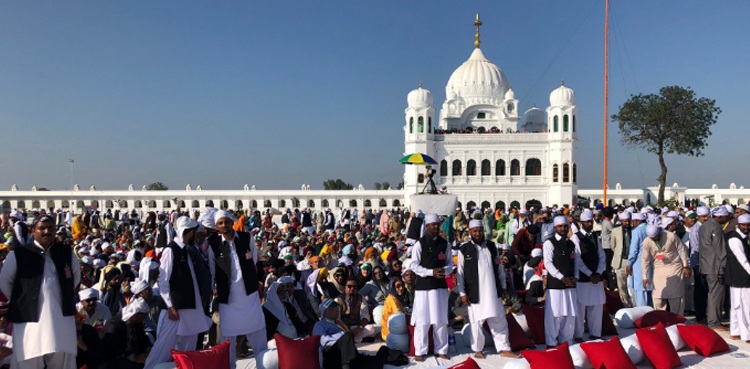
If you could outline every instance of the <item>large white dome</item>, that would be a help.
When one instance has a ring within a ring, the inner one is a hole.
[[[546,119],[545,112],[535,106],[526,111],[524,114],[524,119],[525,123],[545,123]]]
[[[413,107],[430,106],[433,104],[433,97],[430,91],[426,89],[422,88],[421,83],[418,88],[411,91],[407,96],[407,102],[409,107]]]
[[[446,87],[446,95],[452,91],[465,99],[470,100],[474,98],[495,98],[500,99],[504,97],[505,93],[509,89],[507,79],[503,72],[494,64],[486,58],[480,48],[475,48],[469,59],[453,72]]]
[[[575,105],[575,95],[573,90],[567,87],[562,82],[561,86],[551,92],[550,97],[550,106],[571,106]]]

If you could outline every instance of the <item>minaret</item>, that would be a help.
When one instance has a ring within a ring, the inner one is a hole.
[[[429,90],[423,88],[421,82],[418,88],[410,92],[407,96],[407,101],[408,105],[405,111],[405,124],[404,128],[405,138],[405,146],[404,155],[416,153],[420,153],[428,155],[434,158],[433,148],[434,132],[436,125],[434,118],[433,96]],[[407,196],[422,191],[425,184],[424,179],[420,183],[420,174],[425,175],[425,167],[414,165],[404,165],[404,189]],[[434,169],[438,170],[440,166],[435,166]]]
[[[575,104],[575,92],[566,86],[563,80],[561,86],[551,92],[550,97],[550,105],[547,110],[549,153],[549,196],[550,204],[565,205],[574,203],[573,197],[577,192],[577,167],[576,160],[577,138],[577,108]]]

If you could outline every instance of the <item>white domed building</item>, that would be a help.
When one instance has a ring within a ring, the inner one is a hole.
[[[476,46],[469,58],[452,73],[446,86],[446,98],[436,123],[432,93],[421,86],[408,94],[405,115],[405,154],[424,153],[434,158],[438,163],[433,179],[438,189],[446,188],[449,193],[456,195],[464,208],[472,204],[478,207],[507,208],[538,205],[574,204],[577,191],[576,151],[577,147],[576,118],[577,110],[574,91],[563,84],[551,92],[547,111],[534,107],[519,116],[519,103],[504,72],[485,56],[480,46],[478,26],[482,24],[477,20]],[[411,194],[422,192],[425,186],[424,168],[406,165],[404,183],[406,202]]]

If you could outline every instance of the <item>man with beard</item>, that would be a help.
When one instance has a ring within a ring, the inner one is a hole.
[[[504,357],[518,357],[510,351],[507,320],[504,314],[503,300],[506,296],[505,285],[505,271],[498,251],[494,243],[485,241],[482,220],[472,220],[469,224],[469,230],[472,241],[462,245],[458,257],[457,282],[458,289],[462,302],[467,306],[472,334],[472,348],[475,352],[474,358],[484,358],[482,351],[484,347],[483,323],[487,322],[498,353]]]
[[[156,248],[160,250],[170,244],[173,240],[174,236],[174,232],[173,227],[171,222],[167,221],[167,216],[164,211],[160,211],[157,216],[157,227],[156,244]]]
[[[576,342],[582,342],[584,330],[584,317],[587,317],[590,339],[601,339],[601,332],[603,305],[606,301],[602,279],[606,264],[606,259],[604,251],[596,235],[593,231],[593,224],[594,218],[591,210],[586,209],[581,213],[580,218],[581,229],[572,236],[571,241],[576,245],[576,254],[580,256],[582,262],[577,266],[579,278],[576,284],[577,303],[578,309],[576,313],[576,324],[574,336]]]
[[[547,296],[545,301],[544,322],[547,348],[552,348],[564,342],[571,344],[575,331],[576,316],[578,308],[578,302],[576,290],[576,284],[579,274],[579,267],[581,263],[580,255],[576,251],[576,245],[566,237],[570,228],[566,216],[556,216],[553,221],[556,234],[543,244],[544,266],[548,270],[547,285]]]
[[[619,295],[622,302],[625,307],[633,307],[630,292],[630,288],[628,285],[627,261],[631,236],[631,230],[630,226],[631,220],[631,213],[626,211],[619,215],[619,219],[620,225],[613,228],[611,234],[610,243],[613,257],[612,258],[611,266],[614,270],[616,278]],[[640,225],[640,220],[636,222]]]
[[[257,361],[258,353],[267,350],[265,322],[258,292],[259,285],[255,262],[258,258],[258,251],[251,243],[251,237],[249,233],[243,232],[236,232],[232,227],[235,220],[231,214],[223,210],[217,210],[214,219],[218,234],[212,235],[209,239],[209,265],[215,278],[217,294],[216,298],[219,302],[220,330],[223,337],[230,340],[230,365],[232,369],[236,368],[236,336],[244,335],[252,348]]]
[[[0,272],[0,289],[12,302],[7,316],[9,321],[14,323],[13,336],[14,368],[24,369],[45,368],[73,369],[76,365],[77,342],[75,320],[76,309],[74,297],[74,288],[80,284],[80,269],[75,255],[70,247],[55,241],[55,219],[47,214],[35,219],[32,228],[33,242],[27,243],[11,251],[6,259]]]
[[[425,234],[413,247],[412,254],[413,260],[412,269],[417,275],[413,314],[410,322],[415,328],[414,333],[415,361],[423,361],[428,348],[428,333],[430,326],[433,326],[434,346],[438,357],[442,359],[448,359],[448,290],[445,276],[450,274],[454,268],[450,247],[447,241],[439,236],[440,226],[439,219],[436,214],[427,214],[424,221],[426,228]]]
[[[146,361],[145,369],[150,369],[161,363],[169,360],[171,349],[189,351],[194,349],[199,334],[208,330],[211,326],[211,321],[205,314],[199,287],[202,284],[198,280],[194,264],[200,260],[194,260],[188,249],[192,248],[198,225],[196,221],[188,217],[181,217],[176,222],[178,234],[162,251],[159,279],[160,294],[167,307],[166,311],[161,312],[158,325],[157,340]]]

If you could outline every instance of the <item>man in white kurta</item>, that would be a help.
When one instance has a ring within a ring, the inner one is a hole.
[[[76,368],[77,338],[74,315],[64,316],[61,308],[63,299],[57,270],[53,261],[51,252],[46,252],[55,242],[55,220],[49,216],[43,216],[35,220],[32,230],[33,243],[29,243],[25,247],[34,248],[44,255],[44,263],[41,287],[38,299],[39,317],[37,322],[15,323],[13,331],[13,368],[24,369],[41,369],[45,368],[72,369]],[[11,296],[19,267],[14,250],[7,256],[0,272],[0,289],[7,296]],[[69,266],[77,267],[66,267],[64,274],[72,277],[73,289],[80,284],[80,270],[77,259],[71,249]],[[66,247],[62,243],[54,246]]]
[[[605,269],[606,263],[606,257],[602,246],[593,232],[593,214],[591,210],[585,209],[580,216],[581,229],[570,238],[576,246],[576,253],[581,256],[582,262],[578,265],[579,279],[576,285],[576,291],[578,303],[574,336],[576,342],[582,342],[584,331],[584,318],[587,318],[590,339],[597,339],[601,338],[603,307],[606,301],[603,284],[601,280],[601,276]],[[596,267],[592,269],[595,261]]]
[[[265,321],[258,292],[247,294],[240,263],[240,256],[248,260],[258,260],[258,249],[252,246],[242,255],[238,255],[236,243],[239,239],[238,233],[233,230],[234,217],[226,211],[218,210],[214,218],[221,243],[226,242],[229,248],[230,256],[229,294],[227,303],[219,303],[220,329],[222,340],[229,339],[230,343],[230,365],[232,369],[236,368],[236,336],[245,335],[252,348],[256,361],[260,352],[267,350],[268,344],[266,338]],[[209,265],[211,269],[212,275],[216,276],[216,261],[217,257],[212,246],[209,250]]]
[[[483,224],[481,220],[472,220],[469,224],[469,230],[472,241],[462,246],[458,256],[457,281],[458,291],[462,301],[467,307],[471,327],[472,337],[471,346],[476,358],[484,358],[483,350],[485,343],[483,328],[485,321],[491,332],[496,349],[501,356],[510,357],[518,357],[511,352],[508,333],[508,327],[502,299],[506,296],[506,289],[505,271],[497,250],[493,244],[489,245],[485,238]],[[475,255],[476,276],[465,277],[465,267],[467,259],[470,263]],[[478,301],[472,303],[467,293],[467,281],[469,289],[473,289]],[[496,283],[496,275],[501,286]],[[500,289],[502,296],[497,296]],[[463,250],[469,251],[465,256]],[[476,282],[470,282],[476,277]],[[471,287],[472,283],[477,284]]]
[[[750,232],[750,214],[743,214],[738,217],[738,222],[736,230],[728,235],[727,243],[729,251],[727,257],[727,274],[729,274],[727,282],[730,287],[730,297],[731,301],[730,312],[730,338],[735,339],[740,339],[750,343],[750,261],[747,260],[750,255],[750,238],[747,237]]]
[[[195,301],[194,308],[177,308],[173,305],[172,294],[172,287],[170,281],[174,268],[172,242],[162,250],[159,278],[158,282],[160,295],[168,308],[161,311],[157,328],[157,339],[154,344],[145,363],[144,369],[151,369],[163,362],[169,361],[171,357],[171,350],[190,351],[195,350],[198,334],[206,331],[212,326],[212,320],[206,316],[202,306],[198,283],[190,254],[186,252],[187,262],[192,280]],[[181,249],[192,246],[198,226],[198,222],[184,215],[176,221],[177,236],[171,241]]]
[[[572,345],[575,328],[575,323],[578,307],[577,293],[575,286],[579,275],[580,255],[575,250],[575,246],[567,237],[569,226],[566,216],[556,216],[553,221],[555,231],[555,235],[543,243],[543,251],[544,265],[548,272],[548,278],[546,294],[544,323],[545,327],[545,338],[547,346],[551,348],[566,342]],[[561,255],[565,258],[574,260],[571,266],[567,266],[573,270],[568,277],[559,270],[564,265],[556,265],[555,260],[556,255]],[[568,249],[556,248],[554,244],[568,245]],[[550,288],[556,283],[562,284],[565,288]]]
[[[428,334],[430,326],[433,326],[434,350],[439,358],[448,359],[448,291],[445,276],[453,272],[454,266],[452,255],[449,244],[439,236],[440,228],[439,217],[435,214],[429,214],[425,216],[426,231],[424,237],[414,244],[412,252],[412,269],[420,278],[417,282],[414,300],[413,312],[410,323],[415,327],[414,334],[415,360],[423,361],[428,349]],[[434,256],[444,266],[440,267],[430,268],[423,266],[423,252]],[[440,288],[420,289],[420,282],[429,284],[440,285]],[[435,249],[436,245],[443,245]]]

